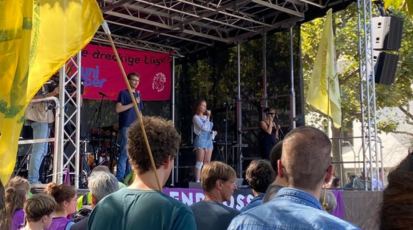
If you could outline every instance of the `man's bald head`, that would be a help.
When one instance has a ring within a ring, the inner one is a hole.
[[[286,176],[289,186],[294,188],[308,190],[314,190],[325,179],[328,168],[329,170],[331,149],[331,142],[327,136],[322,132],[314,127],[304,126],[293,130],[286,135],[283,141],[283,145],[281,161],[284,168],[284,175]]]

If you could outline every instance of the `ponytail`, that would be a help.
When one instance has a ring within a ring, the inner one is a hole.
[[[18,209],[23,209],[27,194],[29,190],[30,186],[27,180],[23,178],[19,177],[14,177],[16,178],[11,179],[9,183],[9,188],[7,188],[5,196],[5,207],[1,211],[0,226],[0,230],[5,230],[10,229],[15,211],[20,210]]]

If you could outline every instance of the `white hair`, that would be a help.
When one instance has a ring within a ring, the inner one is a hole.
[[[92,173],[88,179],[88,186],[91,193],[96,199],[96,202],[98,202],[106,196],[112,193],[118,191],[119,187],[118,181],[115,176],[110,173],[108,173],[101,171],[97,171]]]

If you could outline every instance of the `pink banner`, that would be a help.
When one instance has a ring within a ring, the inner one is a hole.
[[[99,91],[106,94],[110,100],[116,100],[118,94],[121,90],[128,89],[116,60],[116,58],[111,47],[104,47],[92,45],[88,45],[82,51],[82,58],[81,62],[82,66],[81,74],[84,86],[84,91],[83,98],[88,99],[100,99]],[[152,101],[169,100],[171,91],[171,75],[170,58],[169,54],[165,54],[118,49],[120,58],[126,73],[135,72],[140,75],[140,83],[137,89],[141,94],[144,101]]]

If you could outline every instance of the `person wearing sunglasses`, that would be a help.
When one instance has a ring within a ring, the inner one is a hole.
[[[279,139],[279,134],[280,126],[275,123],[274,120],[276,117],[276,112],[275,108],[265,108],[264,111],[266,115],[266,119],[261,121],[259,127],[260,125],[261,135],[261,144],[260,142],[261,150],[261,154],[263,159],[269,160],[270,152],[273,147],[278,143]]]

